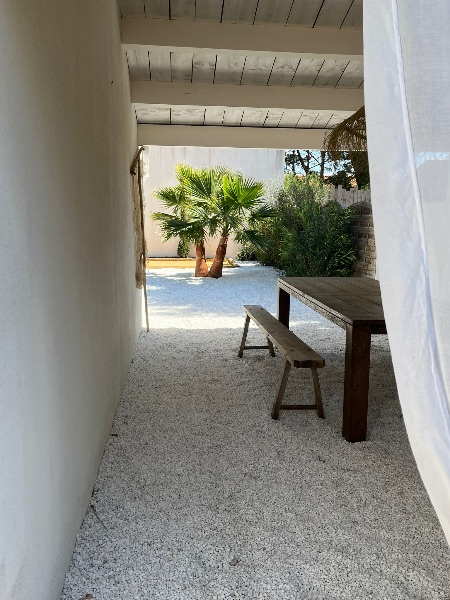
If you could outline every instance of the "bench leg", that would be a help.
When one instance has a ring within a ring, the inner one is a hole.
[[[243,335],[238,355],[239,358],[242,358],[244,349],[249,327],[250,318],[247,314],[244,327]]]
[[[278,419],[281,406],[289,376],[291,368],[291,363],[287,360],[285,360],[285,364],[279,384],[277,394],[273,406],[271,414],[272,419],[276,420]]]
[[[267,340],[269,351],[270,356],[274,357],[276,356],[275,353],[273,344],[269,338],[267,338]]]
[[[313,382],[315,399],[318,417],[323,419],[325,418],[324,413],[323,407],[321,390],[319,380],[318,373],[316,368],[311,368],[311,373]]]

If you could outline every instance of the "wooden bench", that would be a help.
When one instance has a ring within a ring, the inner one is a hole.
[[[318,418],[324,418],[324,415],[321,392],[317,369],[324,366],[325,360],[266,310],[260,305],[243,305],[246,316],[243,335],[238,355],[242,359],[244,350],[255,349],[268,349],[271,356],[275,356],[274,345],[284,356],[285,362],[271,414],[272,419],[278,419],[280,410],[317,410]],[[296,368],[311,368],[315,399],[315,404],[282,404],[283,399],[290,372],[292,366]],[[249,328],[250,318],[267,337],[267,346],[249,346],[245,344]]]

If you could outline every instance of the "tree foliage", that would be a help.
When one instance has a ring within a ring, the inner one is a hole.
[[[244,247],[241,257],[259,260],[262,264],[274,266],[290,276],[346,276],[351,274],[355,255],[354,245],[349,230],[350,209],[343,210],[336,202],[328,202],[328,188],[318,176],[313,174],[302,178],[291,175],[286,175],[283,189],[279,190],[273,201],[275,216],[261,223],[258,229],[260,233],[266,237],[267,243],[262,249],[249,244]]]
[[[293,174],[306,175],[315,174],[328,183],[336,186],[341,184],[345,189],[349,189],[356,184],[361,189],[369,186],[370,182],[367,152],[363,151],[334,151],[334,152],[311,150],[300,150],[292,149],[285,152],[285,171]]]
[[[178,164],[175,172],[179,183],[176,187],[158,189],[153,193],[161,200],[165,208],[170,209],[170,213],[158,212],[151,214],[152,218],[159,222],[163,240],[178,236],[196,244],[197,260],[200,260],[199,252],[204,251],[204,242],[209,237],[219,235],[220,239],[212,266],[208,272],[195,273],[216,278],[221,277],[229,237],[232,233],[238,241],[251,243],[258,247],[263,247],[266,241],[256,228],[258,223],[273,215],[273,209],[266,204],[263,197],[264,191],[263,184],[224,167],[198,169],[186,164]]]

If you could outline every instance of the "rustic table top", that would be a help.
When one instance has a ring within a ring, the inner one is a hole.
[[[358,277],[279,277],[277,286],[298,299],[338,325],[344,327],[348,324],[354,326],[370,326],[373,333],[386,333],[386,329],[381,298],[381,293],[378,281],[370,278]]]

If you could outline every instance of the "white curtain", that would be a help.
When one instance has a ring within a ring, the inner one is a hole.
[[[444,0],[364,0],[364,19],[365,97],[373,209],[380,283],[395,372],[407,431],[420,473],[447,538],[450,544],[450,219],[450,2]]]

